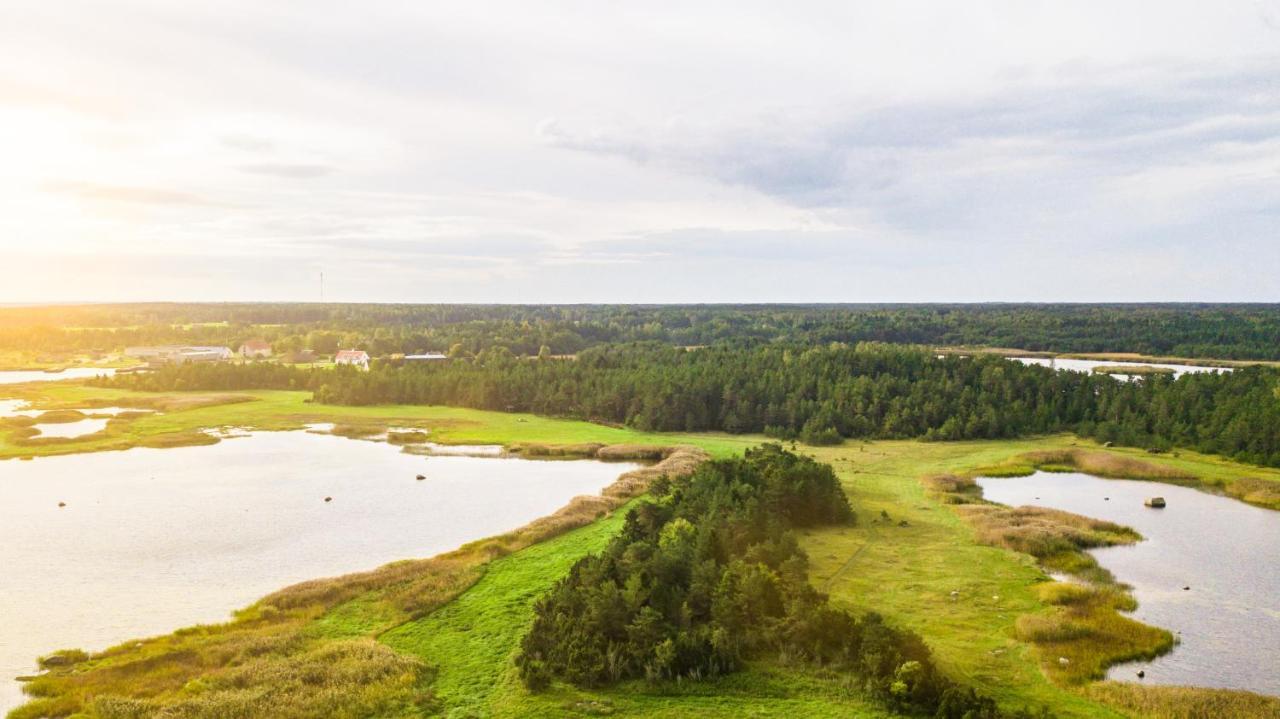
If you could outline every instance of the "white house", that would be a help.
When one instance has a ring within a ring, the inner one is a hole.
[[[340,365],[353,365],[365,370],[369,369],[369,355],[364,350],[339,350],[335,356],[335,364]]]
[[[243,343],[239,350],[239,354],[245,358],[269,358],[272,354],[272,345],[262,340],[250,340]]]

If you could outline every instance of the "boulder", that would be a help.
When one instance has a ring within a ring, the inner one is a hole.
[[[1164,498],[1158,496],[1156,497],[1151,497],[1144,501],[1145,506],[1152,508],[1166,508],[1166,502]]]

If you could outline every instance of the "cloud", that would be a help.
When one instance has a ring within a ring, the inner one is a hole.
[[[1158,8],[1100,0],[1047,4],[978,0],[960,6],[909,0],[893,3],[656,3],[639,10],[551,0],[552,6],[388,3],[366,14],[332,0],[267,13],[250,0],[169,4],[67,0],[75,10],[35,0],[13,0],[22,22],[0,23],[0,42],[14,61],[0,70],[0,252],[35,246],[50,257],[123,255],[108,271],[133,278],[127,265],[154,256],[199,278],[164,286],[167,293],[205,297],[287,296],[283,283],[243,280],[322,265],[347,299],[462,299],[473,301],[988,299],[1209,298],[1280,299],[1274,227],[1280,224],[1280,53],[1274,22],[1280,2],[1169,0]],[[248,267],[259,261],[263,270],[200,274],[201,267]],[[38,275],[58,262],[30,263]],[[310,292],[310,268],[296,286]]]
[[[797,203],[818,205],[854,202],[912,181],[912,174],[944,174],[967,183],[976,174],[992,171],[1015,175],[1047,166],[1053,170],[1064,160],[1097,162],[1113,174],[1196,155],[1219,143],[1252,144],[1280,137],[1280,95],[1275,92],[1274,78],[1280,74],[1280,62],[1267,61],[1226,68],[1153,67],[1125,74],[1109,69],[1067,75],[1051,83],[1009,87],[990,95],[867,107],[838,105],[819,112],[774,110],[727,124],[667,124],[662,126],[573,129],[563,120],[546,120],[539,127],[538,136],[554,147],[592,154],[624,158],[640,165],[657,166],[747,187]]]
[[[276,143],[269,139],[246,134],[229,134],[220,138],[220,143],[225,147],[246,152],[257,153],[269,153],[275,149]]]
[[[241,165],[237,168],[246,173],[264,175],[287,179],[309,179],[323,176],[332,172],[333,168],[326,165],[298,163],[294,164],[286,163],[260,163],[256,164]]]
[[[41,184],[41,189],[47,192],[71,196],[81,200],[99,202],[165,206],[201,206],[210,207],[222,204],[200,195],[182,191],[151,188],[110,185],[75,181],[52,181]]]

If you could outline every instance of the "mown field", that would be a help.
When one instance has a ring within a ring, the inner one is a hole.
[[[653,685],[639,682],[590,691],[558,684],[545,693],[531,694],[517,680],[512,659],[532,616],[532,603],[582,556],[602,549],[623,520],[621,509],[580,528],[458,570],[432,586],[440,601],[407,610],[385,586],[351,590],[332,601],[263,604],[242,613],[238,621],[123,646],[71,668],[67,682],[46,684],[48,706],[72,707],[96,717],[152,716],[160,706],[185,706],[171,716],[212,716],[239,701],[263,700],[243,674],[251,667],[281,672],[281,683],[305,687],[307,671],[325,679],[327,696],[361,691],[350,717],[371,706],[384,716],[516,717],[521,716],[887,716],[840,675],[799,666],[760,664],[718,681]],[[928,475],[969,473],[980,467],[1029,467],[1025,453],[1088,449],[1120,461],[1140,461],[1166,467],[1211,491],[1231,488],[1246,478],[1273,490],[1280,473],[1190,453],[1153,456],[1139,450],[1104,449],[1067,435],[1022,440],[936,443],[889,441],[798,449],[833,465],[859,517],[859,525],[803,531],[812,583],[844,608],[882,613],[890,623],[916,630],[927,640],[945,671],[1012,707],[1049,707],[1062,717],[1192,717],[1177,707],[1211,707],[1220,713],[1248,705],[1246,716],[1276,716],[1280,703],[1266,698],[1224,699],[1218,693],[1075,683],[1046,677],[1037,648],[1019,639],[1018,618],[1055,613],[1043,592],[1048,578],[1032,556],[980,543],[973,525],[920,480]],[[106,432],[80,441],[31,445],[0,432],[0,458],[184,444],[205,428],[227,426],[280,430],[326,421],[354,428],[416,427],[429,430],[432,440],[449,443],[638,444],[697,445],[714,456],[733,456],[764,438],[723,434],[679,435],[646,433],[582,422],[441,407],[339,407],[311,404],[303,392],[178,393],[155,395],[63,384],[0,388],[0,395],[21,396],[49,409],[119,404],[160,408],[164,413],[111,424]],[[282,705],[281,716],[305,716],[309,703]],[[132,698],[127,702],[91,701],[90,693],[115,693]]]

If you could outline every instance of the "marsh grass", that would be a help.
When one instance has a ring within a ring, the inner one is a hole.
[[[129,446],[156,448],[171,448],[193,446],[203,446],[215,444],[221,441],[216,435],[199,431],[182,431],[148,436],[139,439]]]
[[[982,492],[975,479],[971,477],[954,474],[940,474],[925,476],[922,480],[927,490],[936,497],[949,504],[965,504],[980,501],[982,496]]]
[[[364,424],[345,423],[341,424],[337,424],[330,430],[330,434],[352,439],[367,438],[383,434],[387,432],[387,426],[380,424],[372,423]]]
[[[1229,483],[1217,485],[1228,495],[1245,502],[1256,505],[1280,510],[1280,483],[1252,477],[1243,477]]]
[[[1110,452],[1077,448],[1064,448],[1023,453],[1006,462],[977,469],[974,473],[981,476],[998,477],[1026,476],[1036,471],[1081,472],[1099,477],[1158,481],[1182,484],[1195,482],[1197,478],[1194,474],[1176,467],[1154,463]]]
[[[76,650],[64,650],[44,674],[29,679],[23,688],[33,699],[10,714],[11,719],[78,715],[108,719],[227,717],[420,716],[436,710],[430,689],[432,672],[424,663],[374,641],[375,635],[431,612],[465,592],[484,576],[488,562],[586,525],[622,506],[660,477],[674,478],[687,474],[709,456],[700,448],[681,446],[661,449],[658,463],[624,473],[598,497],[576,497],[557,512],[511,532],[469,544],[433,558],[395,562],[374,570],[296,584],[265,597],[224,624],[197,626],[88,655]],[[630,445],[597,449],[616,459],[654,456],[653,446]]]
[[[386,440],[389,444],[398,445],[407,445],[422,444],[429,441],[429,435],[424,431],[412,430],[406,431],[388,431]]]
[[[597,452],[606,445],[598,443],[586,443],[551,445],[543,443],[517,442],[508,446],[507,450],[511,453],[530,458],[545,457],[563,457],[586,458],[595,457]]]
[[[1270,719],[1280,716],[1280,697],[1266,696],[1243,691],[1194,687],[1153,686],[1108,681],[1090,685],[1083,691],[1087,696],[1124,711],[1136,719],[1196,719],[1219,718],[1246,719]]]
[[[978,540],[983,543],[1029,554],[1039,559],[1051,558],[1057,555],[1092,548],[1136,543],[1142,536],[1128,527],[1059,510],[1030,506],[1012,508],[993,504],[969,504],[959,506],[958,510],[975,528]]]
[[[1030,614],[1019,617],[1015,625],[1018,637],[1035,645],[1043,668],[1052,679],[1064,684],[1079,684],[1104,678],[1107,667],[1123,661],[1152,658],[1168,651],[1174,644],[1173,636],[1168,631],[1142,624],[1119,613],[1136,609],[1136,602],[1128,591],[1113,585],[1089,585],[1049,581],[1037,588],[1040,599],[1054,608],[1047,614]]]
[[[1115,584],[1114,577],[1083,550],[1091,548],[1129,544],[1142,540],[1132,528],[1055,509],[1028,506],[1012,507],[983,502],[980,489],[972,479],[955,475],[934,475],[921,479],[925,486],[956,506],[956,510],[973,528],[977,542],[1034,556],[1043,568],[1081,578],[1086,584],[1047,582],[1036,589],[1040,600],[1051,608],[1046,612],[1020,615],[1014,624],[1017,637],[1033,646],[1043,672],[1060,685],[1078,685],[1104,678],[1106,670],[1112,664],[1162,655],[1174,646],[1174,638],[1168,631],[1143,624],[1121,614],[1135,610],[1137,603],[1125,587]],[[1093,468],[1100,465],[1098,458],[1078,457],[1075,450],[1029,452],[1020,457],[1042,467],[1082,463]],[[1130,466],[1127,461],[1114,466]]]
[[[42,424],[67,423],[79,421],[87,418],[87,415],[78,410],[70,409],[58,409],[43,412],[34,419],[35,423]]]
[[[1159,375],[1171,375],[1175,374],[1175,369],[1168,367],[1160,367],[1148,365],[1140,365],[1136,366],[1128,365],[1101,365],[1093,367],[1092,372],[1096,374],[1140,376]]]

